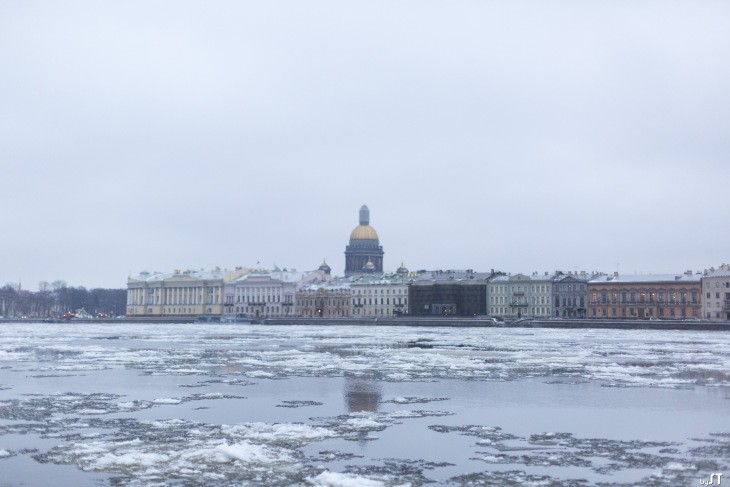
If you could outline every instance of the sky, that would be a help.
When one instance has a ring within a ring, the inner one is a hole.
[[[0,168],[1,188],[0,286],[9,281],[35,291],[40,281],[64,280],[72,286],[121,288],[138,272],[245,266],[315,269],[325,258],[337,275],[344,272],[344,251],[361,205],[366,203],[385,252],[384,269],[469,269],[527,273],[577,270],[631,273],[669,273],[702,270],[730,260],[728,184],[730,172],[730,1],[541,2],[460,0],[207,2],[145,1],[0,2]]]

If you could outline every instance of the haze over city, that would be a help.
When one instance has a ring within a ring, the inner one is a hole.
[[[402,261],[410,269],[454,268],[514,272],[588,270],[654,273],[700,270],[727,260],[729,232],[725,194],[729,175],[730,87],[730,4],[723,2],[642,2],[629,4],[566,2],[299,2],[267,3],[125,2],[3,3],[0,7],[0,54],[4,67],[0,82],[0,154],[4,179],[0,280],[36,290],[39,281],[64,280],[75,286],[123,288],[128,276],[143,271],[244,266],[316,268],[325,258],[336,275],[344,272],[344,249],[361,205],[367,204],[385,252],[383,268],[394,271]]]

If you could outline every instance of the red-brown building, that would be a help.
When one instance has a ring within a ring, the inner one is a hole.
[[[327,282],[329,283],[312,284],[304,287],[296,293],[296,312],[297,316],[306,317],[351,317],[351,293],[349,282]]]
[[[621,276],[617,273],[611,276],[604,276],[588,281],[588,318],[625,319],[647,319],[651,318],[668,319],[701,318],[701,275],[688,272],[677,275],[633,275]]]

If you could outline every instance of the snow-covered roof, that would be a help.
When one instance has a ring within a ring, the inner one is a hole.
[[[210,280],[223,279],[229,271],[216,270],[210,271],[192,271],[188,270],[183,272],[164,273],[156,272],[151,273],[147,272],[143,272],[136,276],[129,279],[134,281],[153,282],[158,282],[168,280]]]
[[[387,274],[389,275],[377,276],[359,276],[351,280],[350,286],[363,286],[386,285],[405,285],[415,280],[416,279],[412,276],[393,274]]]
[[[257,272],[244,275],[233,281],[236,283],[245,283],[249,281],[268,281],[273,280],[290,283],[294,283],[299,281],[303,278],[303,273],[294,271],[283,271],[275,269],[273,272]]]
[[[337,283],[320,283],[307,285],[301,288],[299,292],[315,292],[321,289],[327,291],[349,291],[350,287],[350,283],[346,282],[341,282]]]
[[[730,268],[724,269],[720,268],[722,269],[716,269],[708,270],[706,274],[702,277],[708,278],[723,277],[730,277]]]
[[[638,283],[661,282],[665,283],[676,282],[700,282],[701,275],[697,274],[688,274],[650,274],[628,275],[608,275],[589,280],[589,283],[593,284],[604,283]]]

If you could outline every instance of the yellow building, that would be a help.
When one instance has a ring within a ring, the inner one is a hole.
[[[156,273],[143,272],[138,276],[128,278],[127,311],[127,316],[149,316],[153,317],[166,316],[189,317],[203,315],[222,315],[223,309],[223,285],[251,272],[249,268],[238,268],[233,271],[216,269],[211,271],[181,271],[177,270],[173,273]]]

